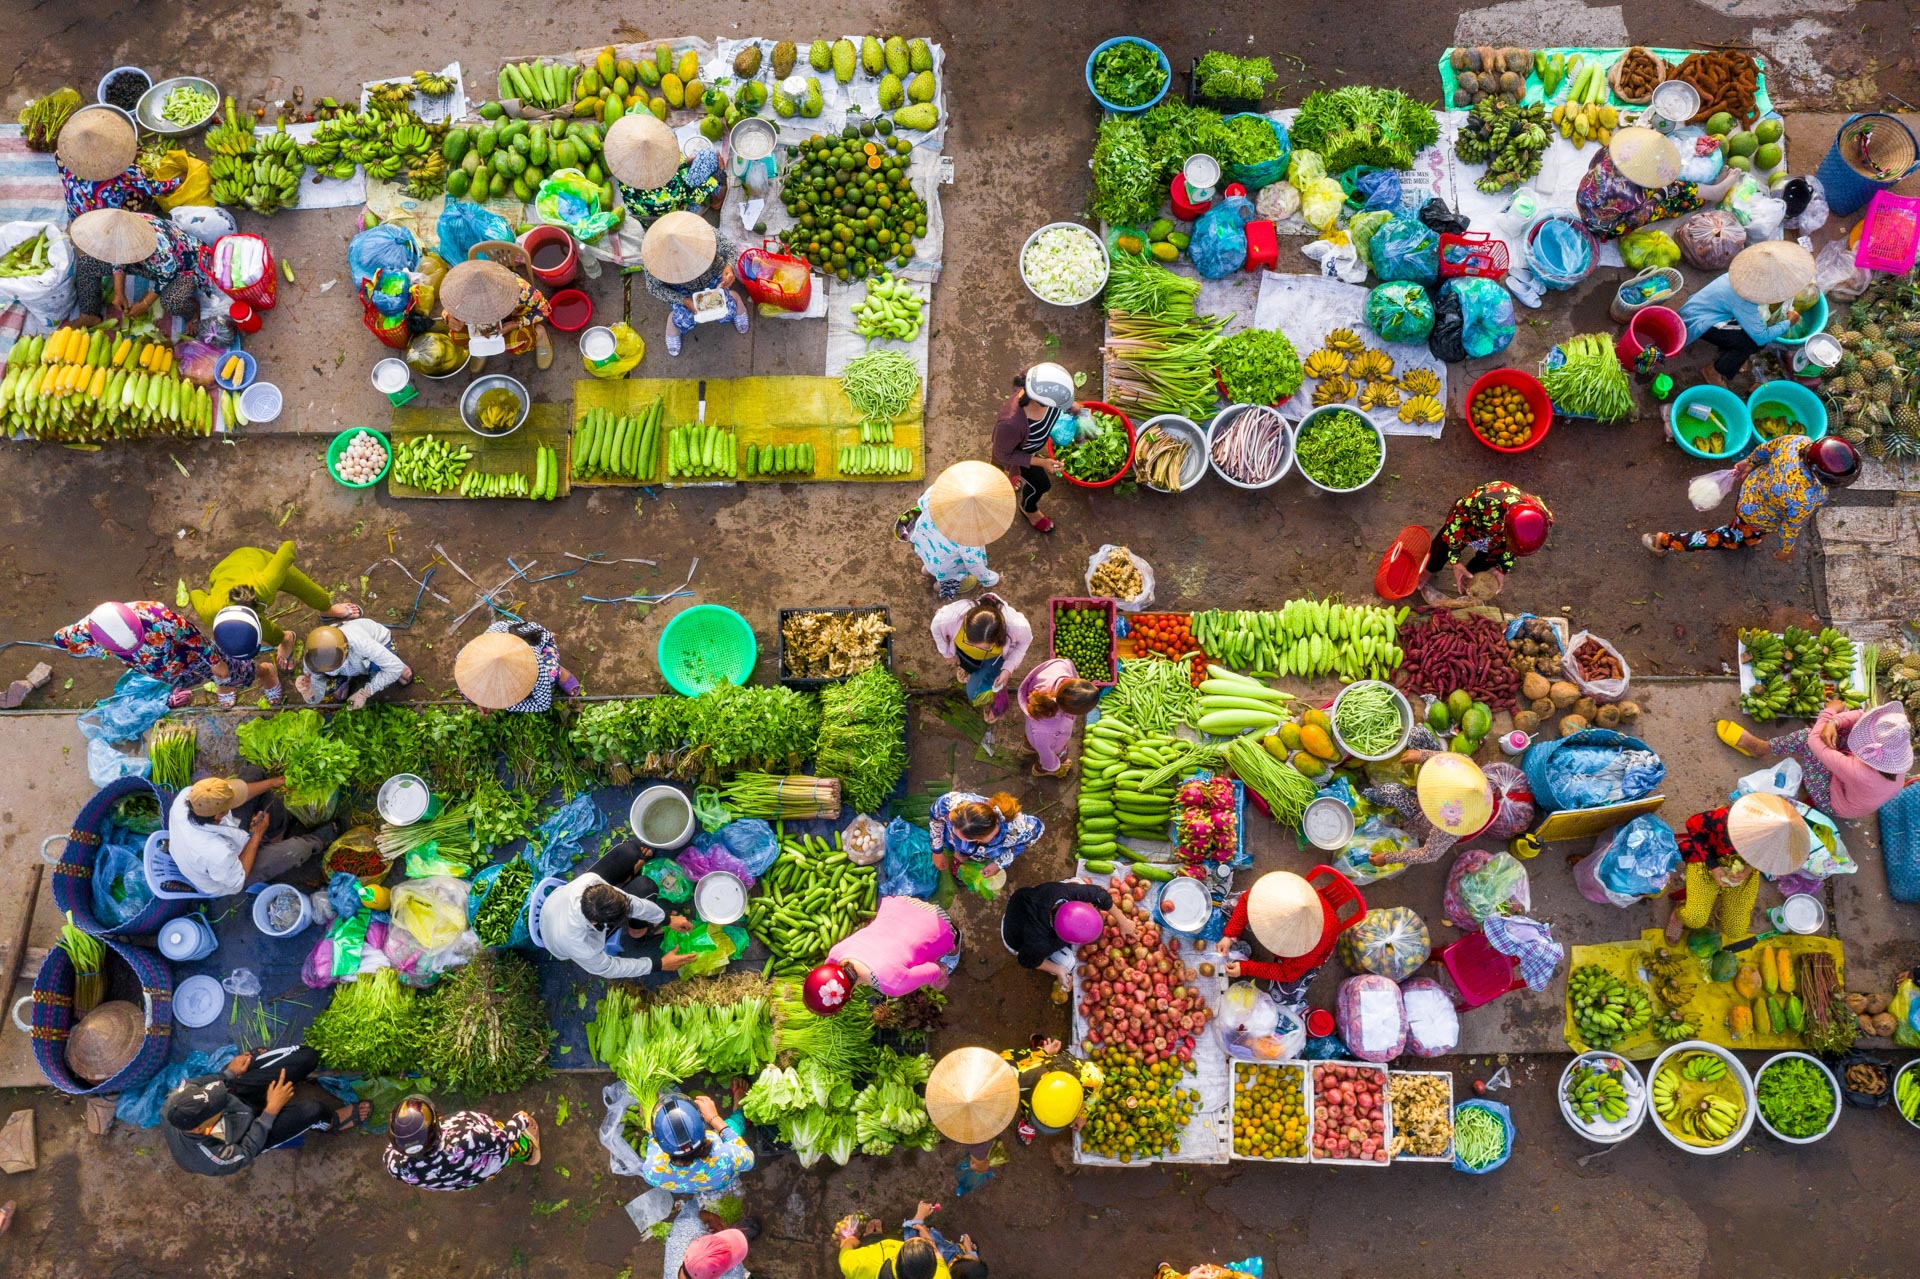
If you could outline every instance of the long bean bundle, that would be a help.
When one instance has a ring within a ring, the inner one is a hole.
[[[1121,251],[1113,252],[1104,303],[1109,311],[1158,319],[1167,318],[1183,319],[1194,317],[1199,280],[1179,275],[1138,254]]]
[[[99,939],[78,928],[73,921],[72,913],[68,910],[58,944],[66,953],[75,970],[75,985],[73,999],[73,1013],[76,1020],[83,1017],[101,1002],[103,995],[102,964],[104,960],[105,946]]]
[[[1189,677],[1189,665],[1156,657],[1124,660],[1114,688],[1106,700],[1105,710],[1148,733],[1169,733],[1185,722],[1198,697]]]
[[[842,391],[864,422],[889,423],[909,406],[920,385],[920,379],[914,360],[895,349],[867,352],[850,360],[843,368],[839,378]]]
[[[1603,421],[1619,421],[1632,417],[1634,409],[1632,392],[1627,374],[1616,353],[1614,344],[1607,334],[1583,334],[1570,339],[1561,346],[1566,361],[1556,368],[1541,367],[1540,381],[1555,403],[1575,414],[1589,414]]]
[[[841,784],[838,779],[803,776],[781,776],[747,771],[740,774],[723,789],[726,805],[735,816],[768,820],[832,818],[838,815],[841,805]]]
[[[1170,411],[1199,419],[1209,416],[1217,400],[1216,357],[1228,317],[1158,318],[1115,311],[1109,315],[1110,336],[1104,348],[1107,397],[1116,407],[1149,415]]]
[[[1224,749],[1226,761],[1237,777],[1256,792],[1266,803],[1275,821],[1283,825],[1296,825],[1316,793],[1315,785],[1291,766],[1274,758],[1250,734],[1238,737],[1227,743]]]

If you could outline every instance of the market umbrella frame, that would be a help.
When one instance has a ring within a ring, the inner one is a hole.
[[[1011,1064],[988,1048],[973,1046],[951,1050],[934,1065],[924,1090],[928,1116],[940,1133],[957,1144],[972,1145],[988,1141],[1005,1130],[1017,1114],[1020,1098],[1019,1077]]]
[[[974,460],[955,463],[940,474],[929,489],[926,503],[928,516],[939,531],[958,545],[984,546],[1000,538],[1012,525],[1017,506],[1015,491],[1005,472],[989,463]]]

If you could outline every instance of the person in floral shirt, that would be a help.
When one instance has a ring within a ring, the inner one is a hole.
[[[1669,895],[1674,903],[1664,932],[1669,942],[1679,942],[1684,931],[1717,927],[1724,946],[1752,935],[1751,919],[1762,876],[1746,858],[1747,853],[1766,863],[1767,840],[1775,837],[1798,850],[1793,869],[1804,863],[1812,839],[1802,817],[1776,796],[1751,794],[1741,796],[1735,803],[1692,815],[1676,838],[1683,860],[1683,886]],[[1730,821],[1736,806],[1741,808],[1740,821]]]
[[[223,703],[231,705],[235,692],[253,685],[258,670],[253,658],[229,658],[220,653],[205,632],[164,604],[156,601],[103,603],[81,620],[54,633],[54,642],[73,656],[88,658],[115,657],[129,667],[173,688],[168,704],[176,709],[189,704],[195,687],[212,681],[220,687]]]
[[[643,1179],[653,1186],[697,1198],[704,1205],[725,1197],[740,1175],[754,1167],[755,1155],[739,1133],[720,1117],[712,1099],[704,1095],[691,1099],[676,1093],[663,1095],[656,1108],[644,1156]]]
[[[1496,593],[1518,557],[1532,554],[1545,545],[1554,517],[1545,503],[1508,482],[1496,480],[1482,484],[1455,503],[1432,542],[1422,584],[1430,601],[1442,597],[1429,582],[1443,567],[1452,566],[1456,594],[1465,594],[1470,576],[1490,572],[1496,581]]]
[[[502,1123],[479,1111],[459,1111],[441,1118],[428,1098],[416,1095],[402,1101],[390,1121],[390,1142],[383,1159],[387,1170],[396,1180],[422,1189],[444,1191],[467,1190],[483,1184],[514,1163],[539,1164],[538,1125],[530,1114],[521,1110]]]
[[[165,314],[193,322],[199,317],[199,244],[187,231],[169,220],[124,209],[106,208],[83,213],[68,228],[75,249],[74,282],[78,314],[73,322],[83,327],[99,324],[110,281],[112,303],[124,316],[140,315],[157,303]],[[125,277],[138,276],[153,287],[136,302],[128,302]]]
[[[1642,535],[1643,546],[1658,557],[1671,551],[1734,550],[1759,544],[1769,532],[1778,532],[1781,543],[1773,558],[1782,562],[1790,559],[1802,533],[1828,498],[1828,490],[1849,486],[1861,471],[1858,452],[1846,441],[1833,437],[1813,441],[1802,435],[1788,435],[1765,441],[1731,470],[1740,488],[1735,520],[1717,527],[1687,532],[1655,532]]]
[[[67,212],[71,219],[95,209],[124,209],[139,213],[159,212],[159,198],[173,193],[183,179],[152,179],[138,168],[136,132],[130,122],[118,112],[101,109],[77,111],[62,127],[56,142],[56,162]]]
[[[1044,824],[1037,816],[1023,812],[1017,798],[1000,792],[990,798],[969,792],[951,791],[939,797],[932,805],[929,828],[934,865],[955,875],[966,886],[989,897],[1004,883],[1006,868],[1044,835]]]

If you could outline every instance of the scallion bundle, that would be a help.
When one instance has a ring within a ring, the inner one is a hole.
[[[726,804],[737,816],[770,820],[829,818],[837,816],[841,806],[841,786],[838,779],[796,775],[784,776],[750,772],[739,775],[723,789]]]
[[[383,825],[375,841],[383,857],[391,861],[421,849],[430,843],[436,844],[439,855],[448,860],[471,861],[473,853],[470,818],[466,805],[454,805],[435,818],[405,826]]]
[[[155,726],[149,735],[148,750],[150,765],[149,779],[156,785],[173,790],[185,788],[191,781],[197,741],[196,731],[192,725],[167,718]]]
[[[1110,255],[1111,263],[1104,303],[1107,310],[1158,319],[1184,319],[1193,317],[1200,285],[1198,279],[1181,276],[1138,254],[1115,249]]]
[[[81,930],[73,921],[72,912],[67,911],[58,945],[65,950],[75,970],[75,983],[73,999],[73,1014],[76,1021],[98,1006],[103,997],[103,982],[102,967],[105,955],[105,946],[99,939]]]
[[[1145,414],[1176,413],[1199,420],[1211,416],[1219,394],[1214,372],[1227,318],[1199,317],[1161,319],[1115,311],[1109,315],[1110,337],[1104,349],[1107,398],[1120,410]]]

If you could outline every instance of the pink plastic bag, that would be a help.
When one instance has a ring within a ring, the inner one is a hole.
[[[1482,766],[1482,770],[1491,788],[1494,801],[1494,817],[1479,835],[1489,840],[1505,840],[1521,834],[1531,826],[1535,816],[1535,807],[1531,785],[1522,769],[1505,760],[1497,760]]]
[[[1341,1038],[1355,1058],[1380,1063],[1390,1062],[1405,1050],[1408,1028],[1405,1005],[1399,986],[1385,977],[1364,974],[1347,979],[1339,988],[1335,1012],[1337,1028]]]
[[[1416,1056],[1430,1058],[1449,1055],[1457,1049],[1460,1029],[1457,1011],[1451,997],[1440,983],[1431,978],[1420,977],[1408,980],[1400,987],[1408,1030],[1405,1050]]]

